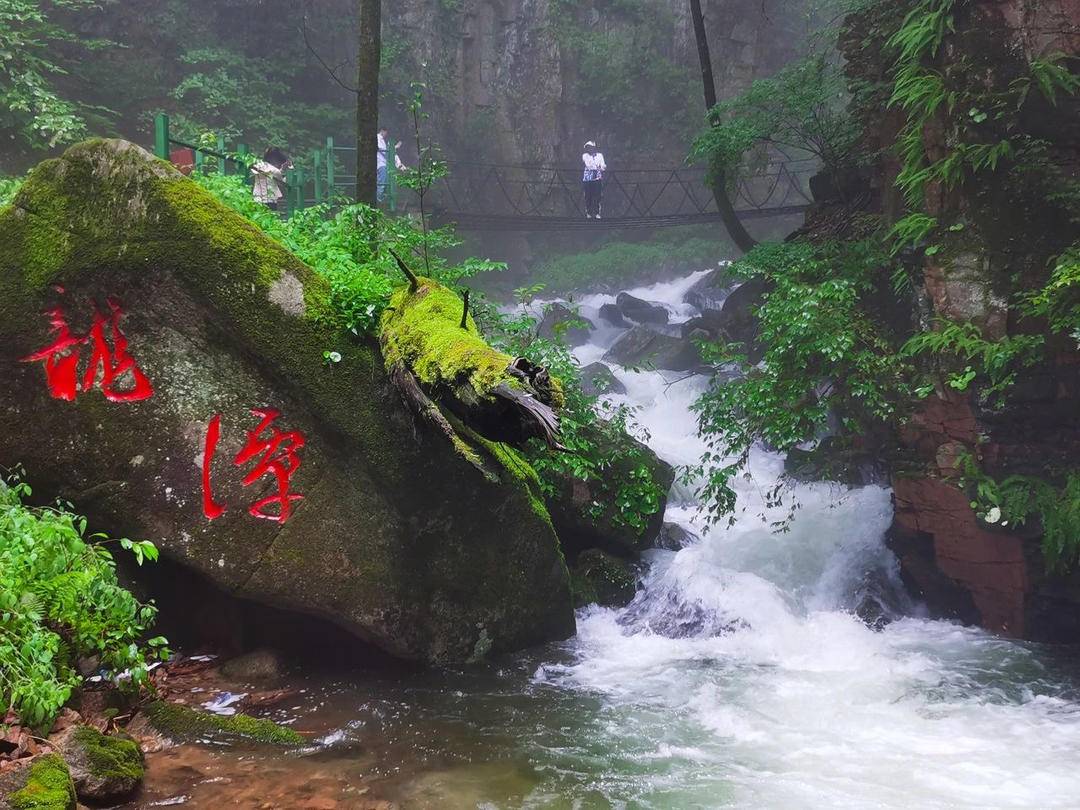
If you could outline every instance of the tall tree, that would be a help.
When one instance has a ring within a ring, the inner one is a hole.
[[[738,217],[727,191],[726,171],[713,171],[711,175],[711,189],[723,222],[730,236],[737,246],[745,252],[753,248],[758,243],[747,231]],[[690,7],[702,75],[705,104],[707,112],[717,105],[717,97],[708,42],[700,0],[690,0]]]
[[[357,71],[356,138],[357,167],[356,172],[356,200],[374,205],[376,201],[377,177],[377,149],[379,77],[381,50],[381,0],[359,0],[359,25]]]

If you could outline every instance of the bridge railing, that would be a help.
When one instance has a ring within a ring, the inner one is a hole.
[[[464,226],[495,224],[507,227],[515,223],[533,225],[545,221],[552,227],[585,217],[581,167],[573,166],[503,165],[457,161],[448,163],[449,175],[438,180],[429,191],[428,210],[443,220],[460,222]],[[703,168],[689,167],[666,169],[616,167],[604,173],[602,218],[640,225],[702,221],[716,218],[718,212]],[[329,136],[324,144],[297,159],[298,166],[286,172],[284,190],[285,216],[313,205],[341,202],[352,198],[356,179],[356,146],[339,146]],[[797,211],[812,202],[808,181],[818,167],[812,160],[776,160],[740,177],[731,192],[737,212]],[[186,142],[171,136],[168,116],[160,113],[155,120],[155,152],[188,172],[239,173],[250,183],[250,166],[256,159],[244,143],[236,143],[230,151],[220,134],[213,146]],[[418,209],[415,193],[398,185],[392,144],[388,144],[388,174],[382,205],[390,211]]]
[[[488,164],[453,162],[447,177],[436,183],[431,192],[434,210],[461,213],[474,217],[554,218],[585,218],[581,171],[579,167],[508,166]],[[612,168],[604,174],[602,214],[605,218],[623,219],[676,218],[715,214],[717,209],[703,168],[658,169]],[[740,178],[734,190],[736,209],[756,210],[802,206],[810,203],[809,178],[816,168],[811,160],[791,163],[776,163],[763,167],[756,173]]]

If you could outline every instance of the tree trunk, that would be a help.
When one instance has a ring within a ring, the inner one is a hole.
[[[377,151],[379,78],[381,48],[381,0],[359,0],[359,19],[356,124],[356,153],[357,157],[356,180],[356,201],[376,205],[377,173],[376,169]]]
[[[747,252],[758,243],[747,231],[739,218],[727,193],[726,176],[724,171],[713,172],[712,185],[711,189],[723,222],[730,236],[740,250]],[[711,58],[700,0],[690,0],[690,6],[702,75],[705,104],[707,113],[717,104],[717,96],[711,62]]]

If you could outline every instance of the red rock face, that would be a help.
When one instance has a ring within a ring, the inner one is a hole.
[[[939,571],[971,595],[980,625],[992,631],[1015,637],[1026,637],[1026,601],[1030,588],[1025,551],[1025,540],[1006,533],[993,533],[983,528],[970,507],[968,499],[955,485],[944,479],[895,479],[894,492],[896,509],[893,546],[898,550],[902,563],[912,554],[897,537],[927,536],[932,543],[933,563]],[[935,601],[934,584],[914,576],[916,586],[930,602]],[[909,574],[914,567],[908,559]]]
[[[1032,519],[1020,528],[991,526],[980,521],[970,506],[970,495],[957,484],[957,465],[966,454],[975,457],[983,470],[999,480],[1010,474],[1039,475],[1050,469],[1075,468],[1080,457],[1080,373],[1075,341],[1053,339],[1044,363],[1022,375],[1005,405],[979,401],[978,393],[946,390],[928,398],[900,437],[917,464],[894,476],[896,516],[889,538],[906,580],[936,614],[979,625],[1007,636],[1058,641],[1080,641],[1080,575],[1049,576],[1041,553],[1038,520]],[[927,210],[945,222],[965,222],[965,236],[942,253],[927,260],[923,275],[923,304],[931,317],[977,324],[985,338],[993,340],[1031,329],[1032,324],[1017,324],[1005,275],[1030,270],[1035,279],[1048,260],[1077,238],[1051,216],[1049,206],[1011,216],[1009,201],[994,197],[992,187],[974,182],[958,191],[932,184],[927,190]],[[963,28],[943,51],[941,71],[968,62],[990,86],[1007,85],[1034,60],[1056,52],[1080,54],[1080,0],[976,0],[965,5]],[[1061,108],[1031,109],[1021,121],[1034,132],[1064,133],[1072,115]],[[924,145],[931,160],[943,156],[956,125],[943,115],[924,131]],[[1077,158],[1076,140],[1060,136],[1052,149],[1058,165],[1071,165]],[[1021,210],[1031,201],[1012,201]]]

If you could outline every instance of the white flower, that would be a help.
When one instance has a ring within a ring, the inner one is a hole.
[[[341,362],[342,356],[338,351],[332,351],[328,353],[328,358],[331,362],[336,363]]]
[[[993,524],[997,523],[1000,521],[1002,514],[1000,508],[995,506],[988,511],[985,517],[986,522]]]

